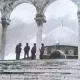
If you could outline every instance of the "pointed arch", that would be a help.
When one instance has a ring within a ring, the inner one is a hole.
[[[13,2],[11,6],[10,4],[10,10],[8,14],[7,15],[9,19],[10,17],[10,16],[13,10],[18,6],[23,3],[27,3],[31,5],[36,8],[30,0],[18,0],[14,2]]]

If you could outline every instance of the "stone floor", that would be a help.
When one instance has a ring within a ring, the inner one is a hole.
[[[0,80],[80,80],[80,60],[72,60],[66,59],[64,60],[60,59],[56,60],[58,59],[54,59],[52,60],[25,60],[9,61],[0,61]]]

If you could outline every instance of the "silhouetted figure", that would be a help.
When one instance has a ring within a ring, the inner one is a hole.
[[[31,50],[31,59],[35,59],[36,47],[36,43],[34,43],[34,45]]]
[[[40,51],[40,59],[43,59],[44,49],[44,44],[42,42],[41,46],[42,44]]]
[[[29,57],[29,53],[30,47],[28,43],[26,43],[26,46],[24,48],[24,57],[25,59],[27,54],[27,59]]]
[[[16,47],[16,52],[15,50],[16,54],[16,60],[19,60],[20,59],[20,55],[22,48],[21,47],[21,43],[19,43]]]

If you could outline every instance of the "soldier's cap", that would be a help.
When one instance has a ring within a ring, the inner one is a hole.
[[[36,43],[33,44],[36,45]]]
[[[45,45],[43,43],[40,45]]]
[[[25,44],[28,45],[28,43]]]
[[[21,43],[18,44],[21,45]]]

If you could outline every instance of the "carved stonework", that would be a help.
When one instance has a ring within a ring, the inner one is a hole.
[[[42,13],[43,13],[46,8],[52,3],[57,0],[0,0],[1,5],[2,4],[4,4],[9,7],[8,8],[9,10],[7,11],[13,10],[15,7],[22,3],[32,3],[32,5],[34,5],[37,11],[37,12]],[[80,0],[70,0],[72,1],[78,5],[80,4]],[[11,8],[11,9],[10,10],[10,8]]]
[[[78,5],[80,4],[80,0],[70,0],[73,2]]]
[[[9,25],[10,23],[10,14],[11,6],[13,3],[11,1],[8,3],[3,4],[1,11],[1,17],[2,25]]]
[[[2,17],[1,20],[1,24],[2,22],[3,27],[6,27],[10,24],[10,20],[7,19],[6,21],[6,18]]]
[[[30,4],[34,5],[35,9],[36,7],[37,13],[41,13],[44,14],[44,12],[45,8],[53,2],[57,0],[0,0],[1,5],[3,13],[5,14],[2,14],[9,18],[11,13],[14,9],[16,7],[20,4],[23,3],[32,3]]]
[[[80,22],[80,11],[78,9],[77,13],[78,17],[78,21]]]
[[[8,17],[9,11],[9,9],[7,5],[5,6],[3,6],[3,8],[1,12],[2,14],[1,16],[2,26],[3,24],[6,25],[4,24],[9,25],[10,23],[10,17]]]
[[[46,20],[44,15],[42,14],[36,14],[36,16],[35,20],[38,26],[42,26],[44,24],[42,23],[46,23]]]

